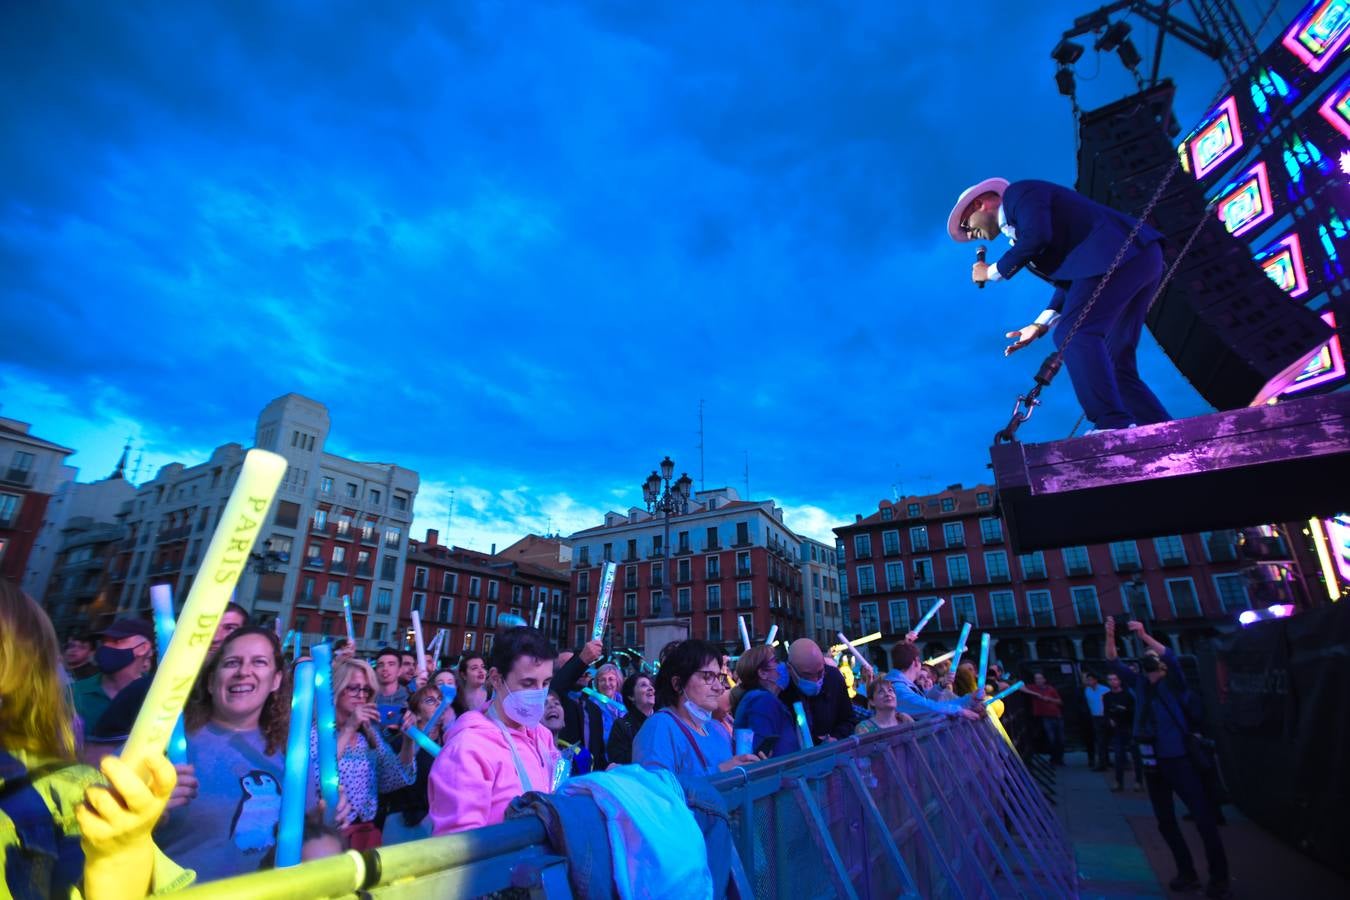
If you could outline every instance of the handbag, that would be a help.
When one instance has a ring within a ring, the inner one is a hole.
[[[1160,697],[1158,702],[1167,712],[1182,733],[1188,760],[1199,773],[1206,773],[1215,768],[1216,762],[1216,745],[1214,741],[1202,735],[1187,728],[1185,724],[1179,720],[1168,703]]]

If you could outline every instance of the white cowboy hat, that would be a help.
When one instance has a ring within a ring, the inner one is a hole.
[[[988,178],[965,190],[959,197],[948,218],[947,229],[951,237],[958,242],[967,242],[972,239],[960,229],[964,212],[971,202],[982,194],[991,192],[1002,195],[1010,183],[1007,179],[996,177]]]

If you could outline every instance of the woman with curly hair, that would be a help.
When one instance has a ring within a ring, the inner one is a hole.
[[[156,834],[168,854],[197,871],[200,880],[213,880],[256,870],[267,851],[273,847],[280,808],[291,694],[280,643],[272,629],[245,626],[226,636],[215,656],[208,659],[184,712],[189,763],[177,766],[178,784],[169,803],[170,814]]]
[[[377,687],[374,671],[364,660],[349,658],[335,661],[333,665],[333,686],[335,702],[339,783],[351,808],[353,820],[343,832],[354,850],[374,849],[382,845],[381,833],[376,823],[380,794],[389,794],[412,785],[416,779],[415,741],[402,738],[400,750],[397,754],[384,739],[380,725],[380,713],[374,701]],[[413,715],[405,709],[398,731],[416,723]],[[311,751],[317,757],[316,732],[311,733]]]

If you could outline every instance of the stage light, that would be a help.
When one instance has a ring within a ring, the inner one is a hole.
[[[1318,109],[1319,114],[1343,136],[1350,138],[1350,78],[1345,78],[1330,91]]]
[[[1238,615],[1238,620],[1241,625],[1246,626],[1250,625],[1258,621],[1258,614],[1253,610],[1246,610]]]
[[[1345,174],[1350,174],[1350,150],[1342,152],[1339,158],[1339,164],[1341,172]]]
[[[1235,155],[1244,145],[1235,96],[1229,96],[1212,109],[1180,146],[1178,151],[1191,161],[1190,169],[1198,180],[1203,178]]]
[[[1311,5],[1306,12],[1298,17],[1282,39],[1283,46],[1296,56],[1313,72],[1319,72],[1335,57],[1350,36],[1350,0],[1323,0]]]
[[[1235,237],[1244,234],[1273,215],[1273,210],[1268,173],[1264,162],[1259,162],[1244,173],[1221,193],[1218,202],[1218,214],[1226,229]]]
[[[1109,26],[1097,40],[1094,46],[1096,50],[1107,52],[1113,51],[1125,41],[1132,30],[1130,25],[1122,19]]]
[[[1269,246],[1253,258],[1273,282],[1293,298],[1301,297],[1307,293],[1309,288],[1300,238],[1296,232],[1293,232]]]
[[[1051,57],[1062,66],[1070,66],[1077,62],[1082,56],[1086,48],[1082,45],[1067,39],[1062,39],[1052,50]]]
[[[1076,83],[1074,73],[1072,69],[1067,67],[1062,67],[1056,71],[1055,80],[1059,91],[1062,95],[1072,97],[1076,92]]]
[[[1295,607],[1291,604],[1275,604],[1268,607],[1268,611],[1274,616],[1278,618],[1282,618],[1292,616]]]
[[[1130,71],[1134,71],[1142,61],[1142,57],[1133,43],[1130,39],[1126,38],[1120,44],[1117,51],[1122,64]]]
[[[1333,382],[1343,378],[1347,372],[1339,334],[1337,334],[1319,348],[1311,360],[1289,385],[1280,391],[1280,395],[1289,395]],[[1333,328],[1337,328],[1334,312],[1325,312],[1320,318]]]

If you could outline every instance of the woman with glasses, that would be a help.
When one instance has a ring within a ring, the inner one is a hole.
[[[753,729],[755,751],[762,750],[772,756],[780,756],[799,750],[800,744],[792,715],[778,697],[789,678],[786,665],[778,662],[773,647],[759,645],[741,655],[735,671],[741,689],[745,690],[735,710],[735,729]]]
[[[397,791],[414,783],[416,775],[414,754],[417,746],[411,739],[403,739],[397,755],[381,735],[379,710],[374,701],[376,680],[372,668],[363,660],[351,658],[334,661],[333,665],[339,782],[352,811],[352,821],[343,832],[353,850],[373,849],[382,845],[381,833],[374,823],[378,810],[379,794]],[[398,731],[415,723],[413,715],[405,710]]]
[[[415,758],[416,778],[412,785],[381,796],[379,824],[384,846],[431,836],[431,822],[428,817],[427,786],[430,770],[435,757],[429,752],[418,745]],[[453,721],[453,712],[447,708],[432,726],[429,721],[443,701],[442,690],[434,683],[417,690],[410,699],[410,707],[418,728],[435,743],[442,744],[449,724],[448,720]],[[413,742],[405,736],[405,743]]]
[[[256,870],[267,852],[273,847],[280,809],[290,705],[290,683],[279,640],[271,629],[244,626],[226,635],[214,656],[209,656],[184,711],[188,763],[177,766],[178,782],[168,803],[169,814],[155,834],[166,853],[186,867],[196,870],[199,881],[214,880]]]
[[[666,768],[678,776],[714,774],[752,763],[762,758],[755,754],[734,755],[731,740],[727,732],[712,720],[723,693],[729,689],[721,668],[721,652],[708,642],[692,639],[680,643],[666,654],[655,679],[656,711],[638,732],[633,744],[633,761],[649,768]]]

